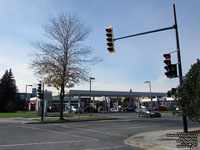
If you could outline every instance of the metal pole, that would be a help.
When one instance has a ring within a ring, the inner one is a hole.
[[[91,101],[91,80],[94,80],[96,78],[90,77],[90,102],[89,106],[90,110],[90,117],[91,115],[91,105],[90,107]]]
[[[24,102],[25,106],[24,107],[24,111],[26,111],[26,107],[27,97],[27,87],[29,86],[33,86],[31,85],[26,85],[25,92],[25,104]]]
[[[26,107],[27,95],[27,86],[26,84],[25,93],[25,100],[24,111],[26,111]]]
[[[151,86],[151,82],[150,81],[146,81],[143,83],[149,83],[150,94],[151,104],[150,108],[152,108],[152,104],[153,106],[152,101],[152,97]]]
[[[177,23],[176,14],[175,4],[173,4],[174,19],[175,25],[175,32],[176,38],[177,54],[178,63],[179,77],[179,81],[181,85],[183,79],[182,74],[181,58],[180,51],[179,39],[178,32],[178,27]],[[187,119],[186,114],[185,116],[182,112],[183,125],[183,129],[185,133],[188,132]],[[182,107],[184,108],[184,104]]]
[[[41,117],[41,121],[43,121],[44,113],[44,83],[42,83],[42,88],[41,92],[43,93],[42,96],[43,94],[42,99],[42,110]]]
[[[126,38],[135,37],[133,36],[138,36],[142,35],[147,34],[158,32],[165,31],[166,30],[170,30],[175,28],[175,26],[171,26],[173,27],[169,27],[155,30],[144,32],[140,33],[127,36],[116,38],[115,37],[114,41]]]
[[[90,99],[89,103],[90,113],[90,117],[91,115],[91,105],[90,107],[91,103],[91,77],[90,79]]]
[[[153,105],[152,99],[151,86],[151,82],[149,81],[150,93],[151,105],[151,110]]]

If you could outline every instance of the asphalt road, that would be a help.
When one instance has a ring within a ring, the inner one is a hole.
[[[133,150],[137,148],[124,144],[124,140],[136,134],[145,132],[150,131],[167,130],[172,129],[178,129],[182,128],[182,117],[176,116],[164,116],[160,118],[156,118],[136,117],[135,113],[115,113],[109,115],[121,118],[116,120],[98,121],[79,122],[67,123],[62,123],[40,124],[0,124],[0,150],[64,150]],[[199,127],[200,125],[199,123],[188,122],[189,127]],[[102,115],[107,115],[105,114],[99,114]]]

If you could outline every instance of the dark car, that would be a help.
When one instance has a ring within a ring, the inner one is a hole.
[[[92,107],[86,107],[84,110],[84,112],[86,112],[90,113],[90,109],[91,109],[91,113],[97,113],[98,111],[98,110]]]
[[[157,107],[158,106],[151,108],[156,111],[166,111],[168,109],[165,107],[161,106]]]
[[[150,117],[148,118],[155,117],[161,117],[161,116],[160,112],[154,110],[149,108],[137,108],[136,113],[136,114],[138,117],[143,116]]]
[[[137,107],[133,105],[132,106],[124,107],[121,108],[121,111],[126,112],[134,112]]]

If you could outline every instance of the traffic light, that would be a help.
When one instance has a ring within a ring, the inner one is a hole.
[[[167,97],[174,97],[176,94],[177,89],[176,88],[172,88],[171,90],[167,92]]]
[[[107,48],[110,54],[114,53],[115,52],[114,47],[114,41],[113,34],[113,30],[112,26],[110,26],[106,28],[106,32],[107,40],[106,38],[107,42],[108,48]]]
[[[167,93],[167,97],[171,97],[172,95],[171,91],[168,91]]]
[[[39,99],[43,99],[42,84],[40,83],[39,82],[37,91],[38,97]]]
[[[176,88],[172,88],[171,90],[171,94],[174,96],[176,93],[177,89]]]
[[[165,68],[167,72],[165,72],[165,75],[169,78],[176,78],[177,76],[177,68],[176,64],[171,64],[171,58],[170,54],[166,54],[162,55],[165,57],[164,63],[167,65],[163,68]]]
[[[164,62],[166,65],[170,65],[171,63],[171,55],[169,54],[165,54],[163,55],[165,58]]]

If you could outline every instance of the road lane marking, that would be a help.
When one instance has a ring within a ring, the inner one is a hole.
[[[50,132],[59,134],[68,135],[76,137],[84,138],[89,140],[98,141],[99,141],[99,139],[93,138],[88,137],[84,136],[77,135],[64,132],[54,131],[56,130],[43,129],[32,127],[18,126],[19,127],[24,128],[37,130]]]
[[[102,131],[89,129],[78,128],[74,128],[66,126],[61,126],[67,128],[68,128],[81,130],[86,131],[99,133],[109,135],[117,136],[128,137],[125,135],[114,133],[110,133],[106,131]]]
[[[34,143],[29,143],[15,144],[1,145],[0,146],[1,147],[10,147],[25,146],[39,145],[52,144],[58,144],[73,143],[88,142],[94,142],[94,140],[81,140],[77,141],[63,141],[49,142]]]
[[[149,126],[147,125],[145,126],[135,126],[129,127],[117,128],[120,129],[128,129],[141,128]]]
[[[86,149],[82,149],[85,150],[98,150],[111,149],[122,148],[124,146],[114,146],[116,147],[111,147],[99,148]]]

